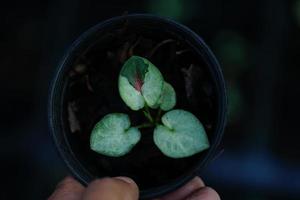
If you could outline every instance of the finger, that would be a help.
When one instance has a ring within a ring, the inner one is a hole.
[[[209,187],[206,187],[199,189],[190,195],[186,198],[183,200],[220,200],[220,197],[217,192],[213,189]]]
[[[114,178],[108,178],[98,179],[92,182],[85,191],[83,195],[83,200],[96,200],[94,199],[101,200],[138,200],[139,193],[138,188],[138,187],[135,182],[131,179],[126,177],[116,177]]]
[[[186,184],[180,188],[175,191],[168,194],[160,198],[154,200],[181,200],[188,196],[188,195],[192,193],[200,188],[204,187],[205,186],[203,181],[198,177],[196,177],[194,178]]]
[[[82,196],[83,192],[85,188],[78,182],[73,178],[69,176],[65,178],[57,185],[57,186],[55,190],[52,195],[47,199],[49,200],[80,200]]]

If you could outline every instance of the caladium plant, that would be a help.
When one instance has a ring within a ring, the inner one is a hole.
[[[139,141],[141,137],[140,129],[147,127],[154,127],[153,138],[155,144],[165,156],[176,158],[181,158],[191,156],[204,150],[209,148],[209,142],[204,128],[201,122],[190,112],[179,109],[172,110],[176,104],[176,92],[170,83],[166,82],[158,68],[145,58],[137,56],[131,56],[125,63],[120,71],[118,85],[121,98],[129,108],[135,111],[142,110],[144,114],[147,118],[149,122],[136,126],[131,126],[130,120],[128,114],[118,113],[112,113],[105,116],[97,123],[92,131],[90,139],[90,145],[91,149],[103,155],[115,157],[122,156],[128,153]],[[151,115],[148,109],[154,109],[158,111],[155,120]],[[161,117],[162,111],[166,113]]]

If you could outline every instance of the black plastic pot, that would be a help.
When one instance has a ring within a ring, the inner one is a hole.
[[[185,43],[192,49],[193,53],[203,61],[203,67],[207,71],[214,93],[214,108],[215,112],[214,117],[213,127],[209,137],[211,147],[199,157],[195,158],[193,166],[190,166],[188,170],[172,180],[167,180],[164,182],[149,188],[142,188],[139,196],[143,199],[156,197],[176,189],[201,172],[204,167],[214,156],[222,137],[226,120],[226,105],[227,107],[225,85],[219,65],[215,57],[208,47],[200,37],[188,28],[171,20],[149,15],[138,14],[112,18],[98,24],[87,31],[74,42],[64,56],[53,79],[51,91],[49,98],[49,118],[50,126],[55,143],[60,154],[70,170],[77,179],[85,185],[94,179],[105,176],[109,176],[109,174],[94,174],[87,165],[78,155],[73,146],[66,118],[65,108],[66,106],[66,92],[68,88],[69,73],[74,63],[82,53],[88,51],[91,45],[98,41],[105,33],[117,31],[125,24],[134,31],[142,31],[146,30],[150,33],[169,34]],[[170,168],[176,168],[176,166],[170,166]],[[142,173],[147,173],[147,170]]]

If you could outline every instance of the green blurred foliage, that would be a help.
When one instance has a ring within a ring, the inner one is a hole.
[[[241,115],[243,108],[243,97],[240,90],[237,85],[232,84],[228,84],[227,90],[228,96],[228,121],[229,123],[233,123],[239,119]]]
[[[230,31],[221,31],[215,38],[213,42],[213,47],[215,50],[216,55],[221,63],[222,67],[224,70],[226,78],[233,79],[234,79],[244,72],[244,71],[249,65],[249,49],[250,51],[249,45],[246,39],[236,32]]]
[[[250,54],[251,50],[249,42],[242,36],[237,32],[229,30],[223,30],[218,33],[214,39],[212,43],[214,51],[221,65],[224,72],[225,78],[227,80],[228,104],[228,113],[229,123],[233,123],[237,121],[241,116],[244,105],[244,99],[240,89],[239,88],[239,79],[247,70],[249,66],[250,58]]]
[[[149,0],[148,3],[148,10],[150,13],[165,17],[170,18],[177,21],[183,21],[187,19],[189,19],[193,12],[192,13],[194,3],[193,1],[175,0]]]
[[[293,7],[292,6],[294,16],[296,21],[299,27],[300,25],[300,0],[296,0],[298,1],[295,1]]]

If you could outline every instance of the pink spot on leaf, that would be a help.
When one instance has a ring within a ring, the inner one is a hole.
[[[143,80],[141,79],[139,75],[136,75],[134,82],[134,88],[140,92],[143,84]]]

